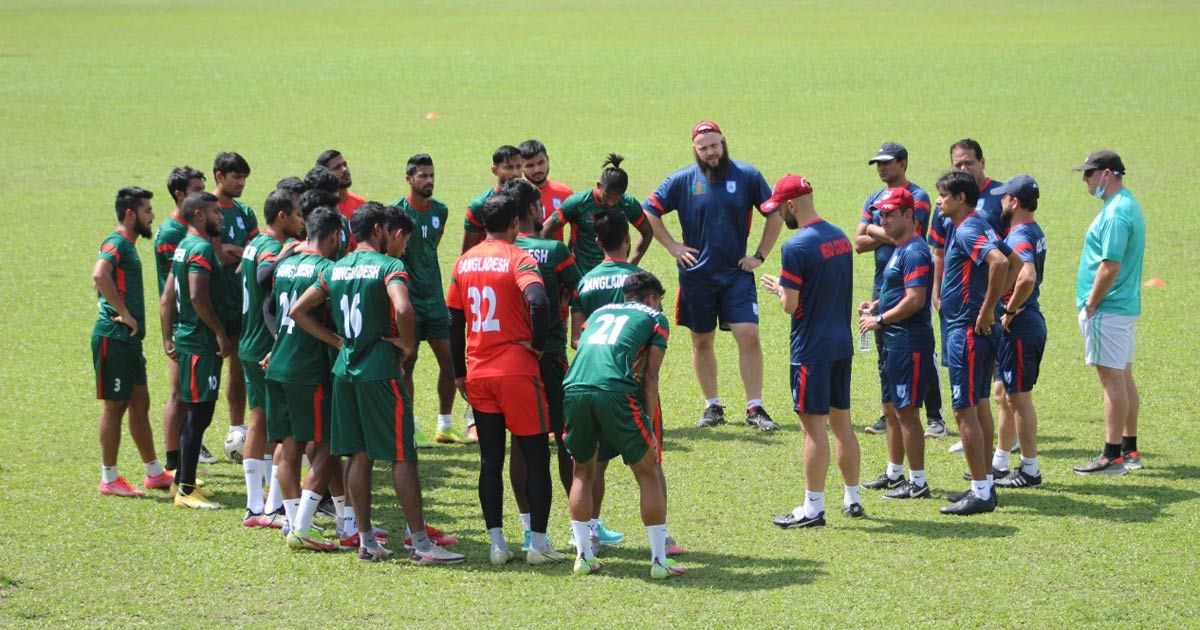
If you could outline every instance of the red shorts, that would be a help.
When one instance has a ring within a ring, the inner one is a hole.
[[[500,414],[504,416],[506,429],[516,436],[526,436],[546,433],[550,432],[550,418],[543,384],[539,375],[512,375],[474,378],[468,377],[466,382],[467,396],[469,402],[474,409],[485,413]]]

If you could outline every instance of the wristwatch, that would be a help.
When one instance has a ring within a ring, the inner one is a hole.
[[[883,314],[881,313],[877,315],[876,314],[875,321],[879,326],[883,326],[884,324],[883,318]]]
[[[765,262],[765,257],[761,252],[757,251],[756,251],[753,256],[755,258],[761,262],[759,263]]]

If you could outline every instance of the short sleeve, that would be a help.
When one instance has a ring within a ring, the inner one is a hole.
[[[407,287],[409,277],[402,263],[398,260],[393,264],[389,266],[384,277],[385,286],[389,286],[398,284]]]
[[[1036,263],[1036,247],[1029,235],[1022,230],[1012,230],[1006,239],[1006,242],[1023,263]]]
[[[517,288],[523,291],[527,287],[533,284],[542,284],[544,287],[544,282],[538,270],[538,266],[535,260],[526,252],[523,251],[513,254],[513,266]]]
[[[874,198],[873,194],[865,199],[859,219],[859,224],[871,224],[875,223],[873,210],[871,208]]]
[[[247,206],[244,212],[244,219],[246,226],[247,238],[252,238],[259,234],[257,218],[253,210]]]
[[[457,271],[455,271],[452,275],[449,285],[446,292],[446,303],[449,308],[463,310],[463,303],[459,288],[457,277]],[[457,270],[457,263],[455,263],[455,270]]]
[[[1125,255],[1131,230],[1116,217],[1111,216],[1102,221],[1099,232],[1099,254],[1102,259],[1121,263]]]
[[[677,183],[679,179],[675,174],[666,178],[646,200],[642,205],[644,211],[655,216],[661,216],[677,209],[680,202]]]
[[[566,245],[561,242],[556,242],[555,248],[556,254],[555,259],[559,261],[555,266],[554,269],[560,280],[560,285],[574,295],[575,289],[581,278],[581,274],[577,265],[575,257],[571,253]]]
[[[122,257],[122,252],[120,251],[119,244],[115,243],[113,239],[109,238],[104,241],[101,245],[100,250],[98,255],[98,259],[107,261],[115,267],[118,266]]]
[[[782,259],[780,275],[780,284],[787,289],[800,290],[803,284],[806,266],[802,249],[797,243],[790,241],[784,245],[782,252]]]
[[[668,344],[670,332],[669,331],[669,324],[667,319],[662,313],[658,313],[655,317],[655,321],[651,335],[650,344],[666,350]]]
[[[945,249],[947,233],[945,221],[940,212],[940,207],[934,207],[933,212],[928,231],[927,243],[934,249]]]
[[[778,208],[764,212],[761,206],[771,197],[772,191],[764,176],[755,168],[750,177],[750,188],[752,197],[751,202],[759,211],[762,215],[768,215],[777,210]]]
[[[636,228],[640,226],[645,220],[645,215],[641,207],[633,197],[626,195],[622,200],[622,207],[625,215],[629,223]]]
[[[927,255],[914,254],[910,251],[904,258],[901,264],[901,270],[903,274],[903,285],[905,289],[916,288],[930,288],[932,281],[931,258]]]
[[[913,193],[914,201],[914,216],[919,234],[924,238],[927,234],[930,224],[931,203],[928,194],[923,190],[919,189]],[[934,216],[936,217],[936,210]]]
[[[189,253],[186,263],[187,269],[189,274],[195,274],[207,276],[213,273],[214,269],[218,269],[218,262],[216,259],[215,252],[209,244],[205,246]]]
[[[552,214],[561,225],[572,224],[579,219],[582,214],[580,210],[582,203],[576,198],[572,197],[563,202],[561,206]]]
[[[478,234],[483,232],[483,224],[476,216],[474,211],[471,206],[468,206],[464,215],[464,230],[469,233]]]
[[[988,233],[978,229],[974,226],[964,223],[956,230],[955,238],[962,240],[972,264],[976,266],[981,265],[988,253],[996,248],[996,240],[989,237]]]

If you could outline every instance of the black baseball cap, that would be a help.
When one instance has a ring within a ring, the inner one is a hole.
[[[908,153],[905,147],[899,143],[889,141],[880,146],[875,156],[868,161],[869,166],[878,162],[889,162],[895,160],[903,160],[908,158]]]
[[[1078,171],[1084,171],[1102,169],[1110,170],[1119,175],[1125,175],[1125,168],[1120,157],[1116,152],[1107,149],[1103,149],[1090,153],[1084,162],[1076,166],[1071,170]]]
[[[993,189],[990,194],[995,196],[1007,194],[1015,197],[1025,204],[1038,199],[1040,195],[1039,187],[1035,179],[1031,176],[1022,174],[1013,177],[1002,185]]]

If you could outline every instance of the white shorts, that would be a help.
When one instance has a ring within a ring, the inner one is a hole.
[[[1124,369],[1134,361],[1137,317],[1096,312],[1091,318],[1086,317],[1085,310],[1080,310],[1078,317],[1079,328],[1084,339],[1085,354],[1084,359],[1086,365],[1096,365],[1116,369]]]

